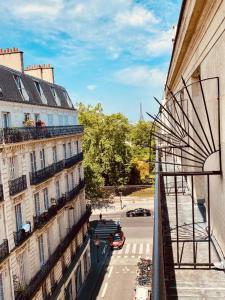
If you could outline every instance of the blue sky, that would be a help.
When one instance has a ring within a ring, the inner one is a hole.
[[[139,106],[142,101],[143,111],[155,112],[157,108],[153,100],[153,95],[161,99],[172,48],[173,28],[177,23],[181,4],[181,0],[70,0],[9,0],[0,2],[1,25],[0,30],[1,41],[0,48],[17,47],[24,51],[25,65],[51,63],[55,68],[55,78],[57,83],[66,87],[74,103],[79,101],[92,105],[101,102],[106,113],[123,112],[132,123],[139,119]]]

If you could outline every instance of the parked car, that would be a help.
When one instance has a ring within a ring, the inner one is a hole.
[[[112,250],[115,249],[121,249],[123,246],[125,241],[125,237],[123,231],[117,231],[110,239],[110,246]]]
[[[130,210],[126,212],[126,216],[128,217],[141,216],[149,216],[151,215],[151,211],[149,209],[141,208],[135,208],[137,209]]]

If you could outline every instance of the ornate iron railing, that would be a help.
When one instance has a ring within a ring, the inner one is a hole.
[[[2,243],[1,245],[0,243],[0,262],[2,262],[9,254],[8,240],[6,239],[4,239]]]
[[[26,233],[24,229],[20,229],[19,231],[15,232],[14,233],[14,240],[15,246],[17,246],[21,245],[24,241],[28,239],[32,233],[31,231],[27,232]]]
[[[83,160],[83,153],[81,153],[83,152],[79,153],[71,157],[66,159],[65,162],[65,168],[69,168],[81,161]]]
[[[4,199],[3,189],[3,185],[1,183],[0,186],[0,201],[3,201]]]
[[[43,226],[53,217],[57,214],[57,206],[55,205],[51,205],[53,206],[49,207],[48,211],[44,212],[38,216],[34,216],[33,218],[34,222],[34,230],[37,229],[41,228]]]
[[[5,128],[0,130],[0,142],[3,143],[13,143],[22,142],[24,141],[41,139],[54,137],[58,136],[76,134],[83,133],[83,126],[81,125],[76,125],[72,126],[59,126],[37,127],[23,127]]]
[[[45,264],[37,273],[30,282],[23,294],[17,294],[16,296],[16,300],[25,300],[32,299],[32,298],[41,286],[53,268],[55,266],[62,256],[71,242],[75,237],[78,233],[84,224],[88,221],[91,214],[91,209],[89,208],[80,219],[77,224],[74,225],[70,231],[66,236],[64,239],[58,246]],[[79,253],[81,254],[82,253],[81,248]]]
[[[80,190],[84,188],[85,186],[85,182],[84,180],[80,180],[79,184],[70,191],[66,193],[66,197],[67,201],[69,201],[73,199],[73,198],[79,194]]]
[[[22,175],[22,176],[15,179],[9,181],[9,192],[10,196],[12,196],[26,189],[27,188],[27,184],[26,175]]]

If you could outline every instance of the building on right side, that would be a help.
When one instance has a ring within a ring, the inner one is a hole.
[[[155,213],[153,263],[153,299],[225,299],[225,261],[224,257],[225,249],[225,238],[224,234],[225,220],[225,184],[223,176],[225,168],[225,124],[223,118],[225,107],[225,20],[224,16],[225,8],[225,1],[195,0],[184,0],[182,4],[170,63],[162,102],[158,101],[159,109],[157,116],[153,117],[154,125],[152,136],[156,141],[156,160]]]

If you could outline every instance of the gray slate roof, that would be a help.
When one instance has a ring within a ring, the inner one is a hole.
[[[0,66],[0,88],[2,91],[3,97],[0,97],[0,101],[19,102],[25,104],[40,105],[74,110],[74,107],[69,106],[65,97],[63,91],[67,92],[64,88],[58,85],[54,84],[48,82],[14,70],[1,65]],[[29,96],[29,101],[24,101],[23,97],[17,87],[14,77],[15,74],[21,77],[24,87]],[[38,81],[44,93],[47,100],[47,104],[43,103],[35,85],[34,81]],[[51,91],[51,87],[54,87],[55,90],[61,103],[61,106],[57,105],[57,104]]]

